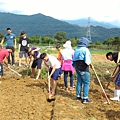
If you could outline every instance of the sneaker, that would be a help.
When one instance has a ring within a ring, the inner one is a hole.
[[[92,103],[92,100],[87,99],[83,99],[83,103]]]
[[[81,97],[76,97],[77,102],[78,101],[81,100]]]
[[[15,64],[12,64],[12,66],[15,66]]]

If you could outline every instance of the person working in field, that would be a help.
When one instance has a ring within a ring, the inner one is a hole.
[[[40,57],[44,62],[45,66],[49,69],[49,74],[48,78],[50,78],[52,86],[52,91],[50,95],[50,97],[54,96],[55,95],[56,85],[57,87],[57,82],[59,75],[60,67],[61,67],[60,63],[57,59],[56,57],[49,55],[45,53],[42,53],[40,56]]]
[[[42,59],[40,58],[40,54],[41,54],[39,50],[41,49],[38,47],[34,47],[36,46],[32,47],[29,47],[28,50],[28,55],[30,59],[29,64],[31,63],[32,59],[33,56],[33,60],[31,68],[32,66],[32,73],[31,77],[34,78],[35,76],[35,68],[37,67],[38,72],[37,73],[36,80],[38,80],[41,72]]]
[[[0,44],[0,85],[2,83],[1,79],[3,75],[3,62],[8,68],[8,60],[7,59],[9,55],[9,52],[11,52],[13,52],[9,50],[10,51],[8,52],[9,51],[5,49],[1,47],[3,46]]]
[[[72,50],[71,41],[70,40],[66,41],[66,42],[63,46],[64,48],[62,52],[62,58],[63,60],[62,69],[64,73],[64,78],[65,90],[68,90],[68,74],[70,77],[70,90],[74,90],[73,84],[74,78],[73,74],[74,76],[74,67],[72,65],[72,61],[74,53],[74,52],[73,48]]]
[[[112,82],[116,77],[116,80],[114,81],[115,85],[114,92],[114,97],[109,99],[114,100],[120,101],[120,64],[119,66],[120,62],[120,52],[116,52],[112,53],[113,52],[109,52],[106,54],[106,58],[111,61],[114,61],[116,63],[116,67],[111,77]]]
[[[27,37],[25,32],[23,32],[25,31],[21,32],[19,42],[18,52],[19,54],[19,68],[21,65],[21,60],[24,54],[26,65],[28,68],[28,51],[26,51],[26,47],[29,47],[29,42],[30,44],[29,38]]]
[[[58,50],[58,54],[57,58],[59,61],[61,65],[62,68],[63,59],[62,58],[62,50],[60,45],[58,45],[60,44],[56,45],[56,49]],[[62,79],[63,75],[63,73],[60,67],[60,74],[59,72],[60,76],[60,79]]]
[[[1,42],[2,46],[3,44],[3,42],[6,41],[6,49],[11,49],[12,51],[9,55],[8,60],[8,64],[11,64],[10,56],[11,54],[12,60],[12,65],[15,66],[15,61],[14,52],[16,48],[16,37],[14,33],[13,35],[11,28],[7,28],[6,32],[7,32],[4,36]]]
[[[90,82],[90,78],[89,65],[93,70],[93,65],[91,63],[91,59],[92,57],[88,48],[87,48],[89,43],[91,42],[87,39],[88,38],[83,37],[82,38],[78,40],[78,45],[76,49],[75,50],[73,60],[73,64],[76,70],[77,78],[76,93],[76,100],[82,100],[82,103],[90,103],[93,101],[91,100],[88,99],[89,91]],[[81,92],[83,88],[83,100],[82,97]]]

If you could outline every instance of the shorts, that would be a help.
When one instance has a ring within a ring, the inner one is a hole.
[[[114,83],[118,85],[119,87],[120,85],[120,72],[119,72]]]
[[[63,74],[63,72],[61,68],[60,67],[59,75]]]
[[[41,69],[42,61],[43,60],[39,58],[39,59],[34,60],[32,64],[32,68],[36,68],[37,65],[37,69]]]
[[[57,80],[58,80],[60,69],[61,68],[59,68],[55,70],[51,77],[52,79]],[[49,70],[49,75],[51,73],[52,69],[51,67]]]
[[[12,46],[6,46],[6,49],[11,49],[13,53],[15,50],[16,49]]]
[[[0,76],[3,76],[3,65],[4,64],[0,63]]]
[[[19,58],[22,58],[24,54],[25,59],[27,56],[28,58],[28,53],[24,51],[20,51],[19,56]]]

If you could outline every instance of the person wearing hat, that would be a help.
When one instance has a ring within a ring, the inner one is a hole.
[[[82,37],[83,38],[79,39],[77,48],[76,48],[74,53],[73,62],[75,66],[77,77],[76,93],[76,100],[82,100],[83,103],[88,103],[92,102],[92,101],[88,99],[89,90],[90,82],[90,78],[89,65],[92,69],[93,67],[93,65],[91,63],[91,59],[92,57],[88,48],[87,48],[89,43],[91,42],[87,39],[88,38]],[[82,88],[83,85],[83,100],[81,94]]]
[[[36,46],[31,46],[33,47],[28,47],[27,51],[28,49],[29,63],[30,64],[32,69],[32,73],[31,77],[34,78],[35,76],[35,69],[37,66],[37,72],[38,70],[37,75],[35,79],[36,80],[38,80],[41,73],[42,61],[42,59],[40,57],[41,53],[40,52],[40,48]],[[31,64],[32,62],[32,66]],[[33,59],[32,60],[32,58],[33,58]]]
[[[13,35],[11,28],[7,28],[6,31],[7,32],[4,36],[1,42],[1,44],[2,46],[5,40],[6,42],[6,49],[11,49],[12,51],[9,55],[8,60],[8,64],[11,64],[10,57],[11,54],[12,61],[12,65],[15,66],[15,63],[14,52],[16,48],[16,37],[14,33]]]
[[[74,71],[74,67],[72,65],[72,61],[74,53],[74,51],[71,46],[71,41],[69,40],[67,41],[66,42],[63,46],[64,48],[62,52],[62,58],[63,60],[62,69],[64,73],[64,79],[65,89],[68,90],[68,81],[67,83],[68,73],[70,77],[70,90],[74,90],[73,85],[74,76],[73,78]]]
[[[29,38],[27,37],[25,32],[23,30],[20,35],[19,44],[18,50],[19,56],[19,68],[21,65],[21,60],[23,56],[25,57],[26,65],[27,67],[28,65],[28,50],[27,52],[26,47],[29,47],[29,42],[30,44]]]

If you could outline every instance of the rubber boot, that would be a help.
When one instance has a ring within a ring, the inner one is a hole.
[[[118,90],[114,89],[114,98],[110,98],[110,100],[115,100],[119,101],[120,90]]]

